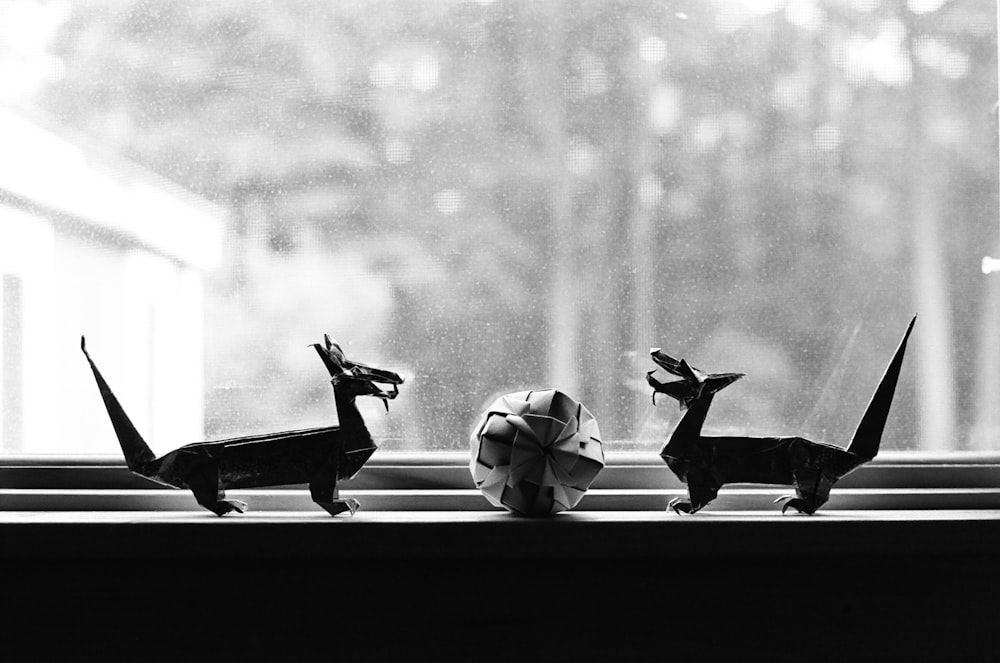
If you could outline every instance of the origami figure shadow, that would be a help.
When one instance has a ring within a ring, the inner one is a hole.
[[[233,511],[243,513],[247,508],[246,502],[225,498],[225,490],[303,483],[308,483],[313,501],[332,515],[348,512],[351,516],[360,507],[356,499],[339,499],[337,480],[352,478],[377,448],[355,403],[357,396],[372,396],[382,399],[388,410],[388,401],[396,397],[403,379],[395,373],[348,360],[339,346],[325,335],[325,345],[313,345],[330,374],[340,426],[295,430],[188,444],[157,458],[131,422],[86,350],[85,339],[81,338],[81,347],[91,367],[121,446],[128,468],[133,472],[163,484],[191,490],[199,504],[220,516]],[[391,390],[382,389],[378,384],[391,385]]]
[[[752,437],[702,436],[701,430],[716,392],[745,376],[739,373],[705,373],[688,365],[684,359],[677,360],[655,348],[651,350],[651,358],[660,368],[681,379],[664,383],[653,378],[654,371],[647,372],[647,381],[656,393],[663,393],[678,401],[682,410],[687,410],[659,454],[678,478],[688,486],[688,498],[675,498],[667,506],[676,512],[695,513],[714,500],[722,486],[729,483],[752,483],[794,485],[796,495],[785,495],[774,502],[782,504],[782,514],[789,508],[811,515],[828,501],[831,488],[839,479],[876,456],[898,379],[907,341],[915,323],[915,317],[911,321],[854,434],[847,449],[798,437]]]

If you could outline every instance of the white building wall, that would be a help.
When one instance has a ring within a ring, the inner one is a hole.
[[[120,293],[124,276],[120,250],[95,246],[78,237],[59,235],[56,242],[55,279],[60,285],[54,305],[57,333],[53,349],[60,371],[59,415],[53,437],[50,441],[38,441],[33,453],[45,452],[79,454],[90,453],[120,455],[120,449],[88,365],[80,351],[80,337],[85,334],[89,350],[112,385],[123,380],[128,373],[127,363],[122,349],[124,345],[124,311]],[[127,408],[137,398],[135,394],[117,393]]]
[[[187,443],[201,440],[203,431],[203,299],[200,274],[173,261],[142,251],[131,251],[123,257],[122,268],[121,308],[124,312],[122,352],[126,369],[122,386],[125,393],[142,394],[142,400],[136,399],[135,412],[127,410],[141,432],[156,452],[163,452]]]
[[[80,335],[86,335],[91,353],[138,429],[158,452],[201,439],[203,427],[203,274],[214,267],[220,259],[224,211],[94,143],[72,141],[5,108],[0,108],[0,271],[19,292],[16,335],[23,347],[7,353],[10,368],[0,386],[7,385],[8,424],[0,406],[0,453],[121,454],[90,370],[79,348]]]
[[[80,336],[85,334],[90,352],[140,432],[159,453],[203,437],[203,303],[201,271],[143,249],[126,249],[91,238],[57,231],[49,220],[0,204],[0,272],[19,276],[23,285],[22,339],[23,434],[19,440],[3,439],[0,420],[0,453],[121,454],[93,376],[79,348]]]

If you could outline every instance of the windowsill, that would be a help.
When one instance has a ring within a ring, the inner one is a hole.
[[[711,505],[692,517],[664,511],[670,498],[685,494],[685,489],[654,454],[615,454],[576,510],[548,519],[522,519],[493,508],[471,484],[465,453],[407,454],[380,453],[353,480],[342,483],[342,496],[357,498],[363,508],[352,518],[331,518],[313,504],[303,486],[228,491],[228,496],[248,502],[250,511],[220,518],[197,507],[189,491],[170,489],[129,473],[119,458],[1,458],[0,467],[0,555],[41,557],[143,555],[234,556],[400,557],[429,555],[455,558],[510,555],[673,558],[703,553],[732,558],[749,555],[787,556],[803,551],[865,556],[881,550],[889,554],[961,554],[971,546],[983,554],[1000,553],[1000,463],[995,455],[973,454],[934,457],[887,453],[845,478],[833,490],[830,502],[813,517],[781,513],[772,501],[791,490],[786,486],[728,485]]]
[[[45,512],[69,511],[176,512],[198,510],[189,491],[171,489],[129,472],[120,457],[0,456],[0,511]],[[820,515],[831,512],[1000,509],[1000,455],[972,453],[933,456],[887,451],[838,482]],[[396,453],[383,451],[375,455],[353,480],[341,482],[342,495],[360,500],[363,515],[375,512],[491,512],[492,508],[471,482],[466,452]],[[662,512],[670,498],[685,494],[685,486],[676,479],[657,455],[650,453],[615,453],[574,512]],[[791,491],[789,486],[729,485],[701,515],[730,511],[777,514],[774,499]],[[248,502],[251,515],[260,512],[309,512],[323,515],[311,501],[305,486],[282,486],[264,489],[228,491],[229,496]]]

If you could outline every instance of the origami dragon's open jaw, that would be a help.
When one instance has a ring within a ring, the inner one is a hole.
[[[678,360],[664,353],[658,348],[651,348],[650,353],[652,359],[659,368],[681,379],[667,382],[661,382],[654,378],[655,370],[647,372],[646,378],[648,383],[653,389],[653,404],[656,404],[655,397],[657,393],[662,393],[677,400],[682,410],[687,408],[697,399],[717,392],[746,375],[741,373],[706,373],[689,365],[684,359]]]
[[[332,340],[329,335],[324,335],[325,345],[312,344],[330,372],[331,380],[336,388],[351,396],[371,396],[381,399],[388,410],[388,401],[398,397],[398,385],[403,384],[403,378],[395,372],[372,367],[362,363],[348,360],[339,344]],[[390,385],[391,389],[385,389],[378,384]]]
[[[342,385],[349,381],[351,382],[350,391],[356,395],[366,395],[381,399],[388,405],[387,401],[396,398],[398,394],[398,386],[404,382],[402,377],[393,372],[369,367],[363,364],[350,362],[350,367],[343,375],[333,377],[334,384]],[[378,383],[390,385],[390,390],[383,389]]]

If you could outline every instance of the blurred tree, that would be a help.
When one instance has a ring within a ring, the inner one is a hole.
[[[996,313],[977,268],[984,246],[996,246],[996,119],[986,111],[996,102],[996,7],[987,0],[957,0],[932,8],[899,0],[885,3],[689,1],[270,3],[125,0],[72,6],[52,52],[66,64],[62,79],[48,83],[34,104],[79,130],[101,137],[141,163],[234,210],[229,263],[220,275],[209,316],[212,336],[264,349],[287,344],[289,329],[328,323],[370,343],[381,364],[399,363],[412,372],[408,411],[417,422],[400,445],[461,447],[479,409],[499,392],[532,386],[558,386],[589,404],[607,438],[659,443],[671,412],[651,413],[641,379],[649,346],[662,344],[715,370],[741,370],[752,374],[712,416],[722,428],[835,436],[850,431],[910,313],[918,308],[921,385],[903,382],[888,447],[967,443],[977,402],[995,401],[998,353],[990,352]],[[233,358],[209,367],[216,383],[296,384],[285,398],[209,390],[214,432],[234,426],[221,413],[245,411],[248,424],[267,426],[315,383],[290,362],[269,367],[266,380]],[[277,279],[309,280],[289,264],[300,259],[316,266],[316,292],[346,291],[348,298],[273,298]],[[352,285],[359,273],[379,282],[371,290]]]

